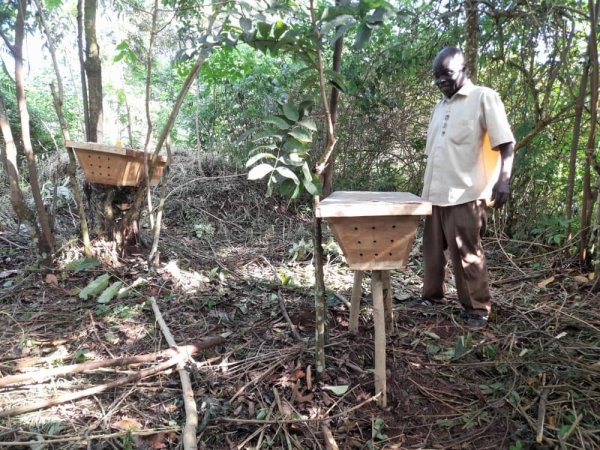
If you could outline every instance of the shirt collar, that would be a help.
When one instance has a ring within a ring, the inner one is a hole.
[[[449,99],[445,97],[443,99],[446,103],[447,101],[451,101],[458,95],[465,96],[465,97],[469,95],[473,90],[475,86],[470,79],[467,79],[467,80],[463,86]]]

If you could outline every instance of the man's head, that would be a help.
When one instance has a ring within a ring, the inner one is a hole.
[[[468,77],[464,60],[464,55],[460,49],[453,47],[446,47],[440,51],[434,60],[433,65],[433,71],[435,83],[445,96],[449,98],[453,96],[466,82]]]

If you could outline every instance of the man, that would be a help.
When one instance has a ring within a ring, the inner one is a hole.
[[[512,167],[515,140],[510,128],[502,101],[497,93],[491,89],[474,85],[468,78],[462,50],[450,46],[440,51],[433,63],[434,82],[445,96],[435,107],[429,124],[426,149],[427,161],[422,198],[433,204],[432,215],[426,218],[423,242],[425,267],[422,297],[433,303],[447,303],[443,286],[447,261],[444,251],[448,250],[452,263],[459,300],[466,312],[466,325],[471,328],[482,328],[486,326],[491,310],[491,299],[487,269],[481,240],[487,221],[486,202],[499,209],[509,198],[509,183]]]

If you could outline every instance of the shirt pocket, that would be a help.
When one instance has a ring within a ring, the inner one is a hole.
[[[474,139],[474,127],[475,121],[467,119],[459,119],[449,124],[448,133],[448,138],[455,146],[471,145]]]

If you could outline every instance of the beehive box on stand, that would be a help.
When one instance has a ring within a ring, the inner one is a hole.
[[[73,148],[84,173],[87,182],[116,186],[136,186],[140,184],[144,175],[144,159],[147,155],[143,152],[119,146],[112,146],[95,143],[67,141],[65,146]],[[168,158],[164,156],[159,156],[154,165],[154,169],[150,181],[150,185],[156,185],[163,173],[165,167],[168,162]]]
[[[420,215],[431,215],[431,203],[423,200],[414,194],[403,192],[338,191],[321,201],[315,211],[316,216],[326,218],[351,270],[390,270],[403,268],[406,264]]]

